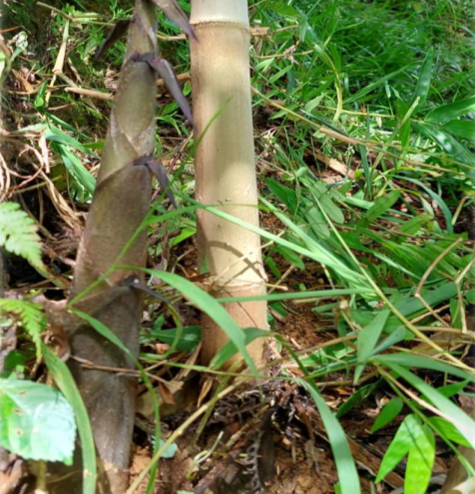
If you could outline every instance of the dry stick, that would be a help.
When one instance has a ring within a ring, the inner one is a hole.
[[[462,290],[461,289],[461,283],[463,279],[467,273],[471,268],[475,261],[474,257],[463,270],[455,282],[457,287],[458,299],[461,312],[462,328],[462,333],[467,333],[468,331],[466,314],[464,306]]]
[[[75,84],[73,87],[69,87],[65,88],[66,92],[72,93],[96,99],[109,101],[113,101],[115,97],[114,93],[105,92],[94,90],[78,87]],[[190,79],[190,72],[186,72],[176,76],[179,81],[186,81]],[[165,86],[165,83],[163,79],[157,79],[157,85],[161,87]]]
[[[445,249],[433,262],[426,271],[422,277],[418,285],[414,296],[419,299],[426,308],[430,314],[440,322],[446,327],[449,325],[437,314],[433,310],[430,306],[421,295],[421,291],[427,279],[435,268],[449,252],[453,249],[458,245],[463,242],[463,239],[459,239]]]

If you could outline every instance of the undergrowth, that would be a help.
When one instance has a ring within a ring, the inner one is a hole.
[[[388,398],[375,424],[374,433],[404,413],[406,417],[382,463],[380,474],[370,482],[381,481],[407,453],[411,466],[406,473],[408,485],[417,475],[428,485],[433,463],[416,462],[417,450],[406,445],[404,456],[393,456],[406,427],[411,427],[433,461],[436,451],[434,433],[450,445],[475,445],[469,433],[472,421],[452,402],[474,378],[473,370],[461,362],[464,348],[474,337],[465,314],[468,303],[475,303],[473,249],[467,235],[475,189],[475,127],[473,2],[461,0],[421,1],[257,1],[251,2],[252,48],[252,83],[264,259],[269,275],[269,324],[277,336],[275,346],[285,364],[281,377],[299,383],[301,376],[323,415],[317,387],[336,371],[349,380],[349,397],[333,409],[339,419],[361,406],[384,384]],[[77,0],[66,6],[57,1],[59,12],[37,7],[51,19],[48,52],[39,53],[34,34],[26,28],[28,46],[19,45],[25,11],[16,3],[7,24],[21,27],[4,35],[12,50],[22,51],[13,63],[14,70],[26,69],[33,76],[25,82],[14,72],[4,97],[5,125],[14,139],[23,139],[42,157],[48,145],[50,171],[22,187],[19,181],[11,196],[47,189],[56,220],[48,224],[56,237],[77,223],[77,214],[86,210],[93,193],[104,128],[111,103],[97,96],[113,92],[126,45],[120,42],[96,65],[91,60],[114,21],[130,16],[130,6],[112,1],[96,10],[95,5]],[[172,214],[157,200],[149,247],[151,262],[188,277],[204,275],[181,263],[193,245],[190,239],[196,232],[193,172],[193,135],[174,102],[165,94],[160,94],[155,148],[173,176],[172,187],[180,207]],[[181,335],[167,323],[166,316],[153,310],[153,329],[143,334],[142,364],[155,364],[159,358],[147,349],[157,339],[189,353],[198,345],[200,328],[195,324],[184,327]],[[296,346],[279,328],[304,303],[321,323],[312,330],[331,343],[304,352],[310,345],[305,339]],[[161,48],[183,78],[185,95],[190,95],[188,45],[171,23],[160,17]],[[31,248],[31,224],[24,221],[26,238],[16,226],[0,219],[0,244],[38,264],[38,246]],[[32,336],[38,346],[36,320],[26,306],[5,307],[0,308],[35,326]],[[188,290],[174,290],[153,276],[154,289],[177,302]],[[64,32],[67,36],[67,61],[58,75],[52,73]],[[428,412],[416,397],[427,401],[452,423]],[[436,335],[456,335],[448,348]],[[434,371],[422,379],[409,368]],[[69,276],[67,264],[61,264],[62,275]],[[94,91],[79,95],[76,88]],[[173,365],[187,367],[180,359]],[[162,238],[173,232],[167,244]],[[210,371],[194,364],[194,370]],[[234,351],[227,348],[224,360]]]

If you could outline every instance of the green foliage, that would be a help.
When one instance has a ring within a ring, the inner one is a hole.
[[[453,422],[428,414],[424,407],[402,394],[390,399],[375,421],[372,432],[380,430],[409,408],[415,412],[404,420],[382,463],[378,482],[407,456],[406,491],[414,494],[425,487],[434,459],[434,434],[457,444],[473,447],[473,424],[451,400],[474,376],[448,362],[456,353],[444,353],[435,358],[411,354],[407,342],[415,338],[404,317],[436,332],[442,324],[428,313],[449,305],[453,328],[461,328],[461,314],[468,300],[473,303],[473,268],[457,286],[458,276],[469,268],[473,253],[464,241],[443,255],[452,244],[467,237],[462,230],[465,211],[475,193],[475,161],[471,147],[475,141],[473,81],[473,5],[466,0],[439,2],[435,0],[382,2],[291,0],[287,2],[250,0],[252,23],[269,27],[269,37],[254,37],[251,48],[252,84],[257,91],[254,100],[258,172],[261,176],[261,212],[266,221],[258,231],[267,242],[264,253],[272,284],[278,279],[282,289],[265,296],[282,319],[295,311],[294,301],[307,302],[326,330],[350,338],[306,354],[299,362],[317,383],[334,372],[350,374],[355,384],[351,397],[339,408],[336,419],[315,389],[306,387],[325,419],[341,476],[337,492],[357,493],[357,480],[343,430],[337,421],[385,385],[384,371],[413,389],[443,415],[453,417]],[[90,149],[100,150],[107,105],[58,90],[51,93],[50,106],[71,106],[60,118],[46,107],[45,85],[34,98],[35,107],[47,124],[38,127],[65,166],[52,168],[54,173],[69,173],[69,184],[55,182],[61,192],[68,186],[76,203],[89,202],[95,184],[90,165],[98,158]],[[119,70],[126,44],[118,42],[98,65],[91,64],[92,55],[105,39],[108,23],[130,17],[129,6],[115,0],[107,3],[76,1],[63,9],[68,15],[91,14],[71,24],[68,55],[88,87],[103,90],[109,82],[103,69]],[[167,259],[196,232],[196,210],[202,207],[193,201],[193,144],[181,148],[180,165],[174,169],[173,186],[183,207],[170,213],[158,200],[148,225],[178,234],[167,245],[151,236],[150,254]],[[155,270],[149,271],[204,311],[220,319],[234,341],[224,348],[214,365],[224,362],[255,335],[229,325],[218,305],[185,279]],[[156,150],[172,149],[191,134],[175,103],[163,98],[157,114]],[[199,340],[199,327],[164,330],[159,324],[143,336],[143,341],[159,340],[171,345],[171,350],[192,351]],[[165,55],[181,73],[190,69],[187,42],[161,43]],[[435,380],[446,373],[457,380],[452,388],[430,386],[408,369],[430,370]],[[177,35],[177,28],[160,13],[160,36]],[[52,15],[52,34],[60,39],[65,18]],[[358,386],[369,368],[381,371],[379,378]],[[430,268],[421,291],[425,304],[415,295],[416,287]],[[50,72],[50,65],[38,63],[35,73]],[[89,321],[106,338],[108,329]],[[226,217],[222,210],[210,207],[207,212]],[[27,13],[17,25],[32,25]],[[234,218],[226,218],[245,229],[250,226]],[[329,160],[340,164],[336,174]],[[22,315],[19,307],[6,313]],[[39,322],[30,335],[39,335]],[[52,58],[57,55],[57,46],[52,46]],[[0,213],[0,238],[4,227]],[[185,95],[191,90],[185,82]]]
[[[15,315],[19,320],[20,325],[22,326],[32,339],[36,346],[37,352],[37,357],[39,358],[41,354],[41,333],[46,329],[46,318],[42,310],[41,305],[26,301],[11,299],[0,299],[0,315]]]
[[[13,379],[0,379],[0,446],[26,459],[50,461],[61,461],[71,466],[75,444],[76,426],[72,408],[62,394],[52,387],[38,383]]]
[[[0,205],[0,247],[4,247],[7,251],[23,257],[27,260],[34,266],[38,268],[42,268],[43,264],[41,257],[41,246],[40,239],[37,233],[38,228],[34,221],[24,212],[20,210],[19,204],[10,202],[6,202]]]

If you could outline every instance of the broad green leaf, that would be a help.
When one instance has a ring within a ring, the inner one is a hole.
[[[72,407],[60,392],[50,386],[30,381],[25,381],[14,379],[0,379],[0,445],[25,459],[51,461],[61,461],[68,465],[72,464],[76,433],[76,427]]]
[[[404,490],[404,494],[425,494],[430,480],[435,458],[435,438],[433,432],[428,426],[424,425],[422,428],[422,433],[418,435],[416,440],[409,451],[405,477]]]
[[[401,461],[415,443],[419,435],[423,433],[420,419],[413,414],[407,416],[401,424],[386,452],[381,463],[379,471],[376,480],[377,483],[384,479]]]
[[[426,119],[428,122],[436,124],[444,124],[459,117],[467,114],[475,110],[475,96],[452,103],[440,106],[434,109],[427,114]]]
[[[469,120],[454,120],[445,124],[443,128],[452,134],[461,137],[475,143],[475,121]]]
[[[313,383],[302,380],[299,380],[302,386],[307,390],[314,401],[318,409],[327,433],[332,450],[338,474],[341,491],[342,494],[361,494],[361,488],[357,469],[348,444],[345,433],[340,424],[333,413],[329,408]]]
[[[60,390],[64,395],[73,409],[76,420],[79,435],[81,443],[84,482],[83,487],[83,494],[96,494],[97,467],[95,446],[91,426],[86,408],[78,389],[69,369],[64,361],[54,354],[46,345],[42,344],[42,353],[44,356],[46,364]]]
[[[370,356],[377,343],[387,321],[390,311],[388,310],[383,310],[375,316],[373,320],[360,331],[358,335],[357,343],[358,363],[364,363]]]
[[[176,454],[178,450],[178,446],[174,443],[173,443],[165,449],[165,450],[162,454],[162,458],[167,459],[173,458]],[[164,446],[165,442],[162,438],[160,441],[159,448],[161,448]]]
[[[373,433],[383,428],[387,425],[402,411],[404,404],[401,398],[397,397],[390,400],[383,408],[376,419],[371,429],[372,434]]]
[[[400,195],[400,191],[396,190],[393,190],[381,197],[376,200],[374,205],[368,210],[365,217],[368,222],[372,222],[383,215],[387,211],[399,200]]]

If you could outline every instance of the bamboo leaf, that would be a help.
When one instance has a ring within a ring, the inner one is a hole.
[[[386,451],[382,461],[380,467],[376,480],[377,483],[384,479],[400,462],[410,449],[422,432],[420,419],[416,415],[412,414],[407,416],[401,424],[394,438]]]
[[[435,124],[444,124],[459,117],[469,113],[475,110],[475,96],[452,103],[440,106],[428,113],[426,117],[426,121]]]
[[[435,438],[431,429],[427,426],[422,426],[422,433],[418,435],[417,439],[410,449],[407,463],[404,488],[404,494],[425,494],[430,480],[435,458]]]
[[[172,273],[151,269],[142,268],[142,271],[156,277],[177,290],[204,312],[219,325],[238,349],[253,373],[257,378],[258,372],[254,362],[246,348],[246,339],[244,331],[237,324],[228,313],[225,308],[221,306],[217,300],[188,280]]]
[[[351,453],[345,433],[340,423],[323,399],[313,383],[302,380],[299,380],[303,387],[307,390],[314,401],[317,407],[325,427],[331,446],[339,478],[341,491],[342,494],[361,494],[361,489],[358,474],[353,457]]]
[[[473,433],[475,429],[475,422],[462,410],[442,394],[411,372],[405,368],[395,364],[385,362],[388,366],[407,381],[430,400],[443,414],[451,418],[451,421],[470,443],[471,447],[475,449],[475,437]]]
[[[439,360],[427,357],[405,353],[394,353],[392,354],[380,355],[371,360],[373,360],[388,366],[396,364],[402,366],[420,368],[448,374],[455,376],[473,383],[475,383],[475,376],[463,370]]]
[[[371,429],[372,434],[373,433],[383,428],[388,424],[402,411],[404,404],[401,398],[397,397],[390,400],[383,408],[376,419]]]
[[[475,143],[475,121],[469,120],[454,120],[445,124],[443,128],[452,134],[461,137]]]
[[[444,131],[431,125],[420,123],[414,123],[414,128],[436,143],[455,160],[468,164],[475,167],[475,158],[469,150],[452,136]],[[469,174],[474,175],[475,171],[469,170]]]
[[[465,438],[457,429],[452,423],[447,420],[437,416],[433,416],[428,418],[428,422],[433,426],[434,426],[439,434],[449,440],[457,443],[461,445],[466,447],[470,447],[470,444]]]
[[[390,312],[389,310],[385,310],[376,315],[376,317],[359,332],[357,342],[358,360],[359,364],[365,362],[369,357],[374,349],[384,328]]]
[[[432,47],[427,54],[425,58],[421,67],[417,84],[414,94],[413,101],[419,98],[419,102],[416,109],[421,107],[425,103],[430,88],[430,84],[432,76],[433,66],[433,57],[434,51]]]
[[[365,217],[368,222],[372,222],[381,216],[395,204],[399,199],[400,195],[400,191],[396,190],[392,190],[387,194],[381,197],[376,200],[374,205],[368,210]]]

